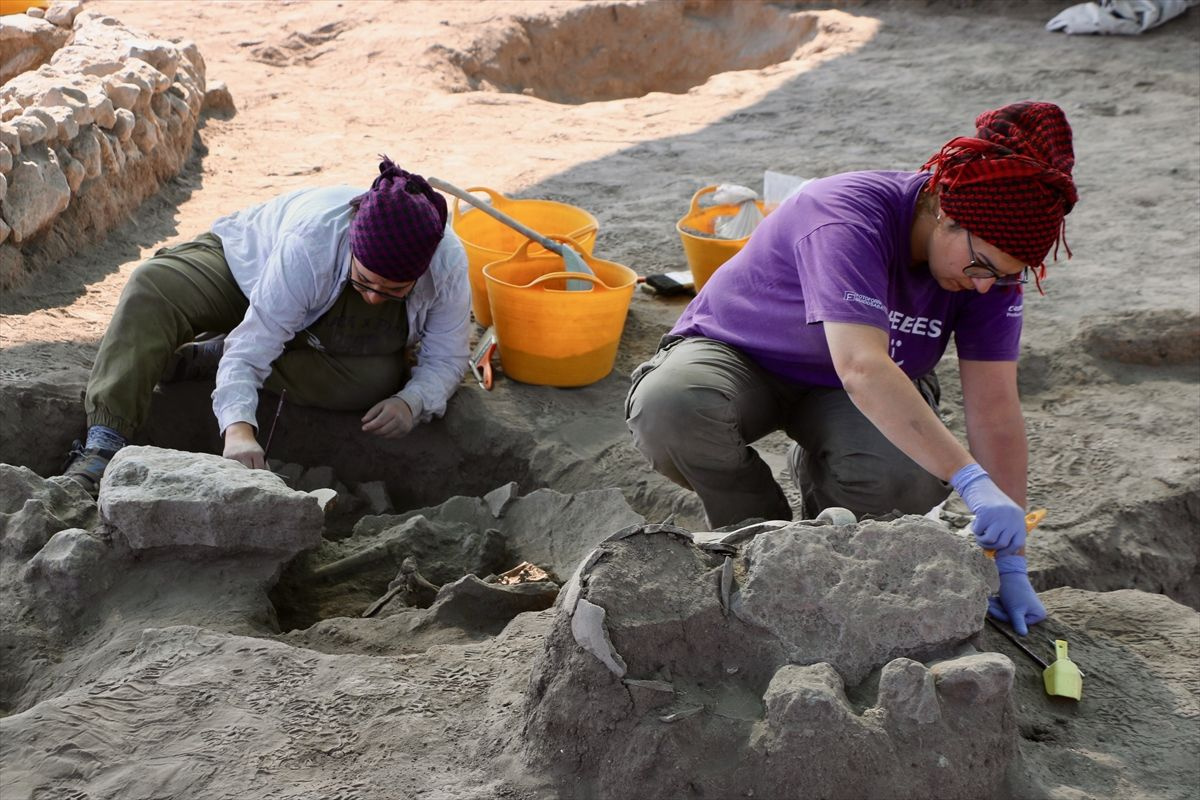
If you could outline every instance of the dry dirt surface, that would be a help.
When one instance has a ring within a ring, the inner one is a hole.
[[[645,275],[687,268],[675,227],[696,188],[720,182],[760,187],[764,168],[807,177],[871,168],[916,168],[985,109],[1028,98],[1062,105],[1074,128],[1080,203],[1066,224],[1073,257],[1051,265],[1045,295],[1027,294],[1020,384],[1031,446],[1030,503],[1051,511],[1030,542],[1031,574],[1052,613],[1049,632],[1066,636],[1089,677],[1081,705],[1048,704],[1023,656],[989,630],[979,642],[1013,657],[1017,671],[1022,756],[1028,797],[1189,798],[1200,787],[1200,397],[1200,8],[1140,37],[1078,37],[1050,34],[1041,27],[1068,1],[759,3],[494,0],[483,2],[89,0],[85,4],[157,37],[195,40],[206,61],[208,80],[228,84],[237,112],[205,119],[186,169],[102,242],[33,276],[26,286],[3,296],[0,331],[0,460],[49,475],[83,425],[78,393],[129,271],[159,248],[193,237],[222,214],[304,185],[370,182],[380,152],[416,172],[515,195],[560,200],[589,209],[600,221],[596,253]],[[510,754],[531,662],[551,625],[550,612],[522,614],[499,635],[466,644],[454,639],[425,650],[343,647],[318,635],[273,638],[238,614],[203,608],[215,593],[196,576],[141,572],[147,582],[188,584],[188,606],[148,601],[130,589],[122,607],[139,612],[86,625],[67,647],[49,648],[26,685],[0,682],[17,743],[5,752],[5,770],[36,797],[552,797]],[[694,497],[654,476],[628,444],[621,407],[629,370],[649,355],[687,301],[635,295],[613,375],[586,389],[566,391],[500,381],[489,395],[467,380],[444,419],[397,446],[355,438],[352,422],[321,414],[283,425],[277,456],[296,463],[330,465],[346,481],[387,480],[401,506],[435,505],[451,495],[481,495],[511,480],[570,493],[615,486],[644,518],[703,528]],[[142,440],[165,446],[215,448],[204,388],[167,392]],[[946,421],[962,432],[955,365],[949,357],[940,369]],[[786,440],[769,436],[758,447],[784,480]],[[73,731],[59,748],[48,736]]]

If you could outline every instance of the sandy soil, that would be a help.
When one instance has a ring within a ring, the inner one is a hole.
[[[1058,102],[1074,124],[1081,203],[1067,221],[1073,259],[1051,266],[1046,297],[1028,296],[1021,385],[1031,444],[1030,502],[1052,511],[1030,547],[1038,588],[1141,589],[1200,607],[1196,533],[1200,510],[1200,105],[1200,15],[1194,11],[1142,37],[1068,37],[1040,28],[1065,2],[872,2],[798,6],[814,15],[812,33],[797,32],[794,57],[762,68],[727,71],[729,51],[778,48],[780,34],[749,13],[736,37],[654,37],[662,21],[634,6],[529,0],[471,2],[162,2],[91,0],[86,4],[158,37],[194,39],[208,64],[208,80],[226,82],[238,107],[235,116],[207,119],[199,134],[202,146],[186,171],[96,247],[44,271],[4,300],[2,374],[20,379],[86,370],[129,272],[156,249],[202,232],[216,216],[276,194],[315,183],[368,183],[379,152],[415,171],[522,196],[558,199],[587,208],[601,221],[596,253],[646,274],[686,268],[674,225],[695,188],[724,181],[760,187],[764,168],[810,177],[861,168],[915,168],[984,109],[1027,97]],[[490,397],[468,384],[460,393],[473,408],[536,409],[548,431],[587,417],[592,425],[571,435],[589,470],[559,469],[572,479],[622,487],[637,510],[651,518],[673,508],[695,525],[695,504],[649,476],[624,439],[620,403],[628,371],[647,356],[686,303],[637,292],[613,375],[585,395],[533,390],[504,381]],[[1185,786],[1096,781],[1095,760],[1061,758],[1037,763],[1066,796],[1185,796]],[[531,653],[542,619],[474,651],[499,677],[490,692],[510,703],[519,693],[519,670],[497,666],[497,652]],[[473,774],[443,748],[438,755],[457,776],[443,783],[419,770],[405,774],[431,796],[486,796]],[[954,363],[949,358],[941,371],[947,420],[961,430]],[[601,55],[623,41],[643,41],[642,60],[621,71]],[[770,436],[759,448],[782,475],[786,441]],[[192,635],[171,628],[143,646],[167,650]],[[407,655],[424,692],[444,677]],[[197,654],[234,646],[196,635],[188,646]],[[1200,630],[1194,626],[1180,658],[1200,657]],[[494,83],[506,74],[526,92],[498,91]],[[560,75],[554,85],[535,83],[537,72]],[[535,46],[519,49],[519,29]],[[539,71],[523,73],[531,52]]]

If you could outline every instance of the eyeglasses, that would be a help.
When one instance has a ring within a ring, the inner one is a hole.
[[[390,300],[399,301],[405,300],[415,287],[416,281],[410,282],[408,286],[404,288],[401,293],[392,293],[359,281],[349,275],[347,279],[351,286],[363,293],[372,293]]]
[[[993,266],[979,260],[973,248],[970,231],[966,231],[968,248],[971,259],[970,263],[963,269],[963,274],[970,278],[987,279],[995,279],[994,286],[1015,286],[1029,283],[1029,268],[1025,267],[1020,273],[1012,274],[1001,273]]]

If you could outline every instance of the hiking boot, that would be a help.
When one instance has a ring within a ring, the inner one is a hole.
[[[176,350],[166,368],[159,383],[165,384],[195,380],[211,380],[215,378],[224,347],[225,335],[220,335],[206,340],[189,342]]]
[[[812,488],[811,482],[805,462],[806,458],[805,451],[794,441],[788,451],[788,466],[793,485],[800,494],[802,502],[801,519],[810,519],[815,517],[819,510]]]
[[[96,448],[85,448],[80,440],[75,440],[73,444],[61,476],[79,484],[94,498],[98,496],[101,479],[116,450]]]

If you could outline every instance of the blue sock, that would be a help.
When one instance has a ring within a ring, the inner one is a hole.
[[[129,442],[115,430],[101,425],[93,425],[88,429],[85,447],[89,449],[118,450]]]

